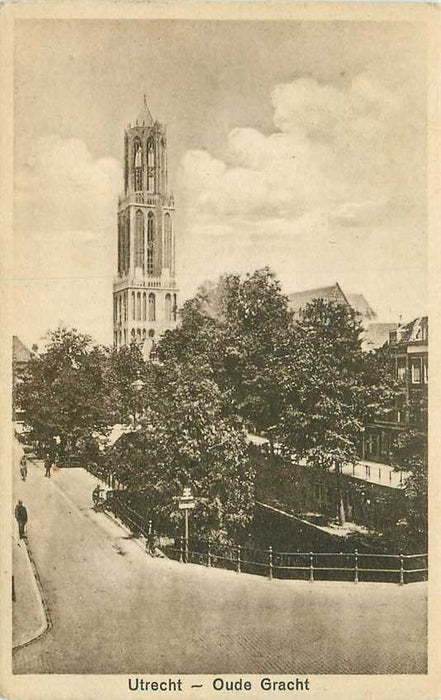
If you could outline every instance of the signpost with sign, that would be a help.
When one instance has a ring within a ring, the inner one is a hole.
[[[188,515],[189,511],[195,508],[196,503],[190,488],[185,486],[182,496],[178,500],[178,505],[179,509],[184,510],[185,514],[185,562],[188,563],[188,535],[189,537],[188,528]]]

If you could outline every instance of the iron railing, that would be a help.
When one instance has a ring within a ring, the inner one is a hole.
[[[182,563],[189,563],[230,570],[240,573],[259,575],[279,579],[317,581],[380,582],[404,584],[428,580],[428,557],[427,553],[411,554],[389,554],[360,552],[356,549],[352,552],[275,552],[271,546],[266,549],[255,548],[247,545],[221,543],[206,539],[195,540],[182,537],[174,540],[174,544],[165,544],[160,548],[166,556]],[[105,506],[130,529],[135,536],[142,536],[148,539],[151,534],[151,522],[147,517],[143,517],[118,497],[119,491],[108,491]]]
[[[262,575],[269,578],[307,580],[312,581],[352,581],[356,583],[365,581],[388,582],[402,584],[426,580],[428,571],[427,554],[392,554],[360,553],[357,549],[349,553],[310,552],[276,552],[271,546],[266,549],[257,549],[246,546],[221,544],[203,540],[185,542],[185,538],[181,538],[175,545],[164,548],[165,553],[171,558],[187,563],[201,564],[210,567],[224,568],[242,573]]]

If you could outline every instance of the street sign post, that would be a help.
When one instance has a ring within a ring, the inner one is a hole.
[[[189,511],[195,508],[196,503],[190,488],[184,488],[182,496],[179,499],[178,505],[179,509],[184,510],[185,514],[185,563],[188,563],[188,515]]]

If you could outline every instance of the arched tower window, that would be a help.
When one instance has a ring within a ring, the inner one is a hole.
[[[155,237],[154,216],[152,212],[149,212],[148,216],[147,225],[147,273],[150,277],[154,274],[154,269]]]
[[[135,297],[135,292],[132,292],[132,320],[134,321],[136,320],[136,316]]]
[[[177,319],[177,296],[175,293],[173,296],[173,307],[172,309],[173,321],[176,321]]]
[[[123,241],[123,271],[127,274],[130,268],[130,228],[129,213],[127,210],[126,213],[124,222]]]
[[[134,191],[142,191],[142,149],[141,145],[139,141],[135,141],[134,146]]]
[[[147,299],[145,291],[143,294],[142,315],[142,320],[145,321],[146,321],[147,317]]]
[[[155,321],[156,319],[156,302],[155,295],[152,293],[149,294],[148,303],[148,320],[151,321]]]
[[[144,270],[144,250],[145,246],[144,237],[144,217],[142,212],[139,209],[136,213],[135,226],[135,267],[138,267]]]
[[[165,320],[167,321],[171,321],[172,319],[172,301],[171,296],[168,292],[165,297]]]
[[[150,192],[154,192],[154,167],[155,163],[154,144],[153,139],[149,138],[147,142],[147,190]]]
[[[169,213],[166,213],[164,219],[164,267],[170,270],[171,273],[172,267],[172,228],[171,217]]]
[[[139,291],[137,294],[136,314],[136,320],[140,321],[141,319],[141,294]]]
[[[122,313],[122,296],[120,296],[119,299],[119,321],[121,322],[123,318]]]
[[[122,272],[122,232],[121,219],[119,216],[118,221],[118,273],[121,274]]]

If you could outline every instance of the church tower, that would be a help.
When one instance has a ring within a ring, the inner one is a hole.
[[[174,198],[168,191],[167,168],[167,147],[165,126],[153,120],[144,95],[143,107],[134,124],[129,124],[125,132],[124,145],[124,194],[118,200],[118,270],[113,286],[114,345],[118,348],[135,343],[139,345],[145,357],[149,356],[152,346],[163,332],[176,326],[177,298],[178,291],[175,276]]]

